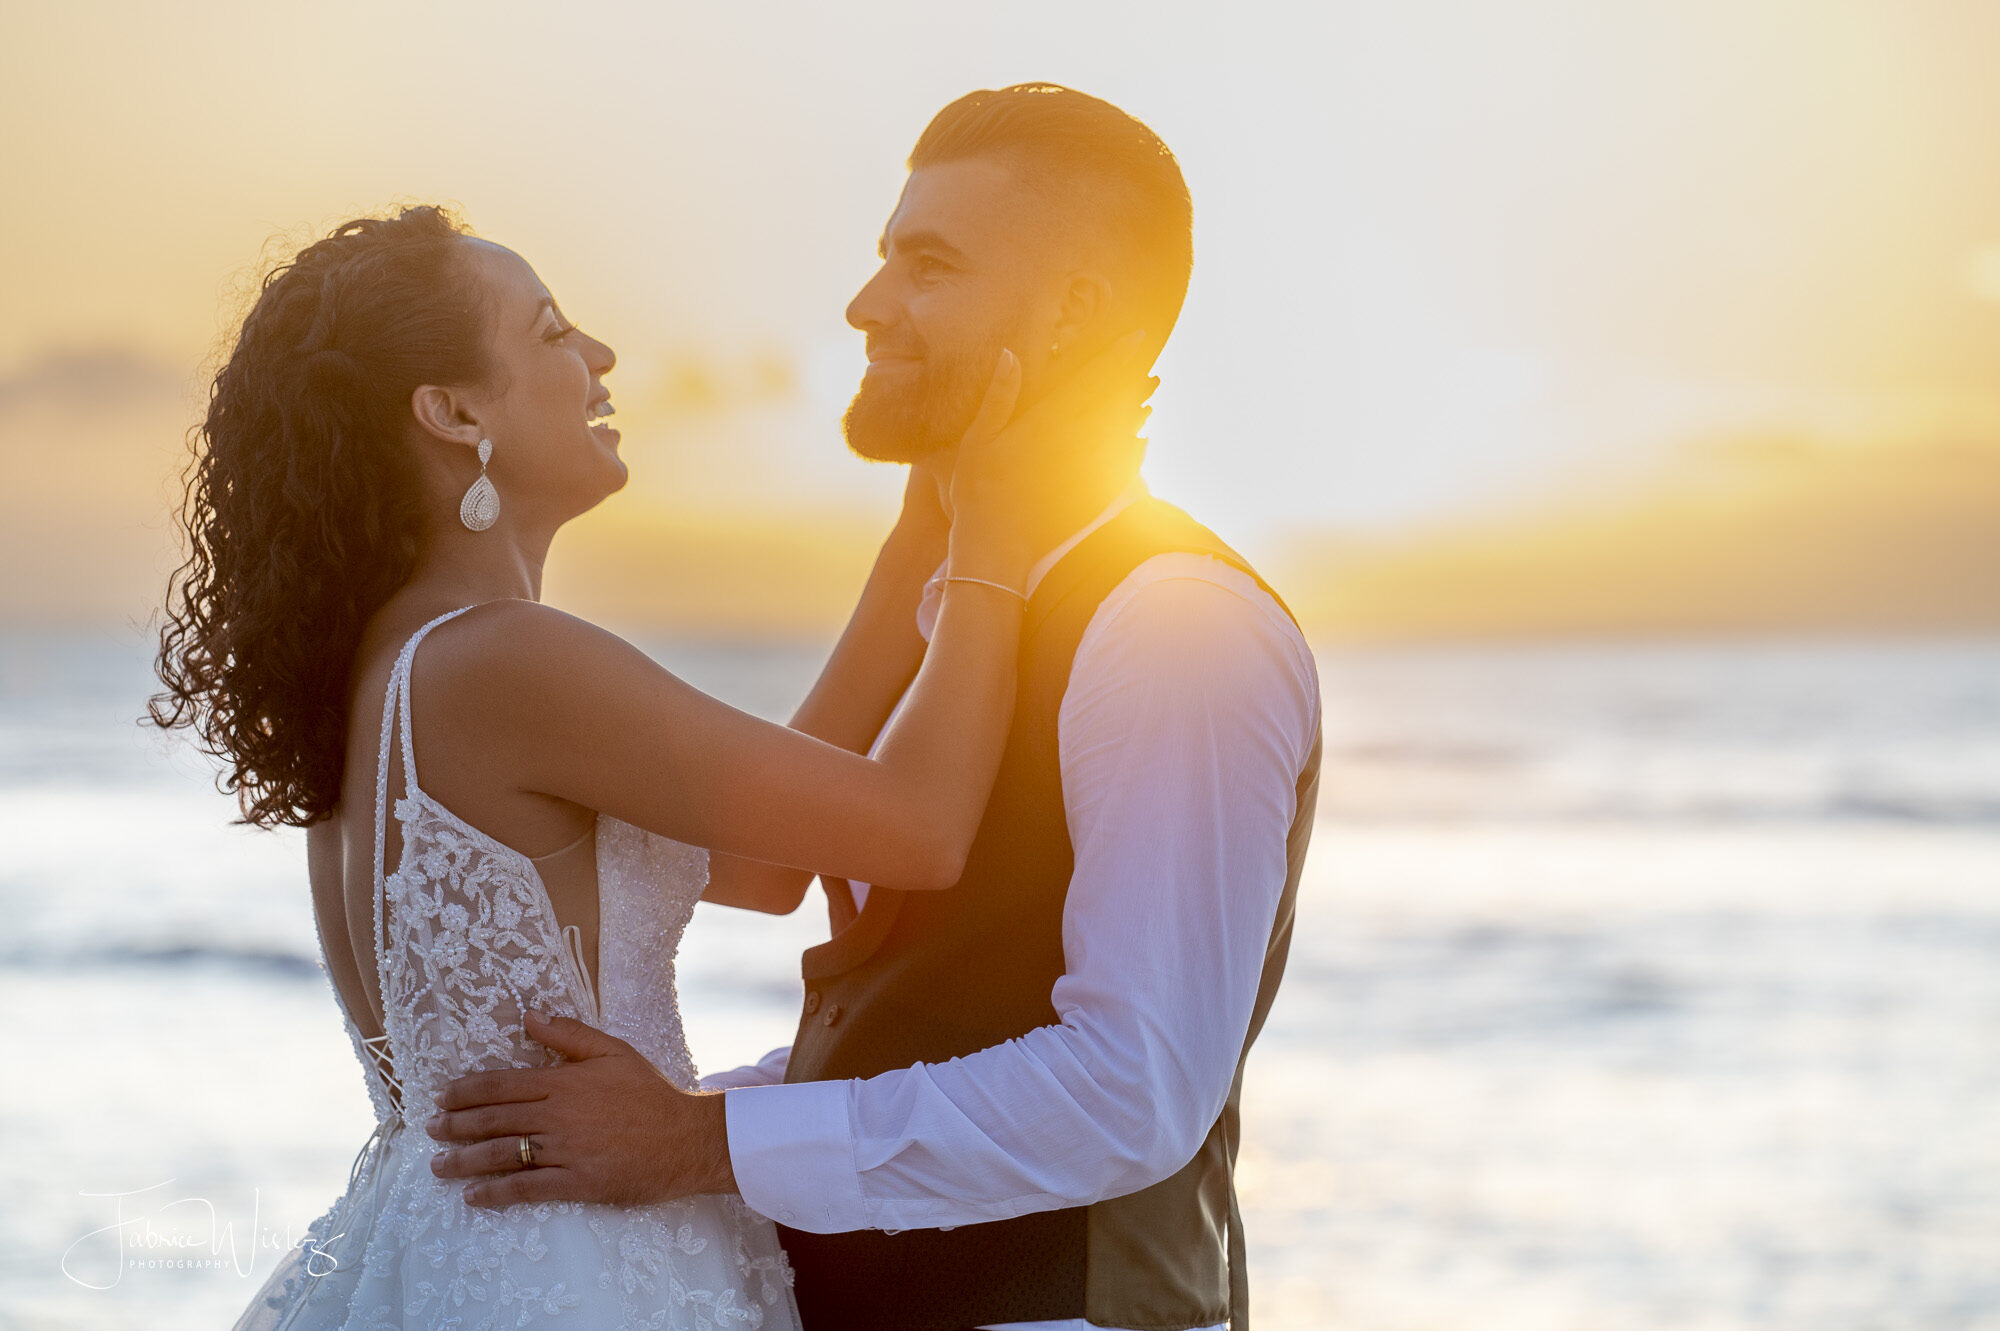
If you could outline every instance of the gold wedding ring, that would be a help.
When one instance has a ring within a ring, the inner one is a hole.
[[[519,1137],[518,1157],[520,1164],[524,1167],[532,1167],[534,1163],[533,1156],[533,1144],[530,1136],[524,1134]]]

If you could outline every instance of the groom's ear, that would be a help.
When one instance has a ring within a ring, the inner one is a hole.
[[[1064,357],[1087,356],[1100,350],[1107,341],[1105,317],[1113,305],[1114,289],[1107,275],[1098,270],[1082,270],[1071,274],[1061,298],[1056,326],[1056,343]]]

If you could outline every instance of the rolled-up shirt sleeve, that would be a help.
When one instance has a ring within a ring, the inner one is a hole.
[[[1253,580],[1218,560],[1172,554],[1149,561],[1104,602],[1081,642],[1059,718],[1060,762],[1075,865],[1062,920],[1066,970],[1051,994],[1059,1022],[968,1056],[851,1081],[751,1087],[728,1092],[729,1150],[743,1196],[755,1210],[795,1227],[820,1232],[955,1226],[1086,1204],[1149,1187],[1190,1159],[1223,1107],[1237,1068],[1284,882],[1296,786],[1318,724],[1318,687],[1310,654],[1294,625]]]

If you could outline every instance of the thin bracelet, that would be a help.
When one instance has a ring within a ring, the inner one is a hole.
[[[947,584],[955,582],[976,584],[1000,590],[1026,604],[1029,599],[1026,594],[1000,583],[973,577],[957,575],[948,575],[944,580]]]

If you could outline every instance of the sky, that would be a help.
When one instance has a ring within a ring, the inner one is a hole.
[[[1689,440],[1775,431],[1839,440],[2000,436],[2000,79],[2000,4],[1932,0],[1404,1],[1375,4],[520,4],[503,2],[297,6],[216,1],[199,5],[10,5],[0,23],[0,439],[21,492],[73,490],[104,470],[126,478],[135,508],[156,503],[181,449],[179,428],[91,427],[94,398],[76,390],[75,364],[121,358],[145,382],[193,377],[227,332],[259,267],[342,218],[400,201],[454,201],[480,232],[527,255],[575,319],[617,347],[633,512],[884,514],[900,481],[845,454],[835,423],[863,362],[841,310],[867,275],[912,142],[932,112],[967,89],[1027,80],[1063,82],[1111,99],[1150,124],[1179,155],[1196,204],[1196,271],[1187,308],[1162,366],[1147,473],[1157,493],[1185,502],[1254,555],[1298,530],[1388,531],[1646,468]],[[63,438],[26,437],[24,402],[64,411]]]

